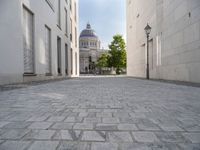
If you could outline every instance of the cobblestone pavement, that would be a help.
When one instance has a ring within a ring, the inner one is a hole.
[[[7,91],[0,92],[0,150],[200,150],[200,88],[150,81],[128,78],[80,78],[69,80],[61,81]]]

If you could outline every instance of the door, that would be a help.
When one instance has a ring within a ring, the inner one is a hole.
[[[24,73],[27,74],[34,73],[34,55],[33,50],[34,48],[33,43],[34,45],[33,38],[33,29],[34,31],[33,26],[34,28],[33,21],[33,14],[28,10],[24,7],[23,10],[23,18],[24,32],[23,36],[24,44],[23,42],[24,50]]]
[[[69,45],[65,44],[65,72],[67,76],[68,74],[68,46]]]
[[[46,25],[45,27],[45,57],[46,67],[45,68],[46,74],[51,74],[51,31]]]

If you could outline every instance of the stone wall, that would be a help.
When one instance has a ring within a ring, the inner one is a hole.
[[[58,5],[57,1],[52,1],[52,6],[49,0],[36,1],[26,0],[10,0],[12,1],[5,0],[1,0],[0,3],[0,84],[7,84],[32,80],[40,80],[52,78],[61,78],[57,71],[57,66],[58,62],[57,57],[57,37],[60,37],[61,41],[61,69],[62,67],[61,77],[72,77],[79,76],[79,60],[78,37],[76,36],[78,29],[78,15],[75,20],[75,3],[76,1],[77,12],[78,13],[78,0],[72,0],[72,8],[70,11],[70,5],[65,0],[61,0],[61,11],[60,15],[61,21],[60,28],[57,24]],[[34,76],[24,76],[24,61],[23,38],[23,10],[24,6],[28,10],[33,14],[34,33],[34,39],[33,37],[34,44],[33,48],[34,58]],[[46,65],[45,58],[45,25],[51,30],[51,53],[50,51],[51,59],[51,77],[47,76],[45,70]],[[68,56],[66,56],[66,51],[65,47],[66,43],[68,46]],[[68,35],[66,35],[66,18],[68,23],[67,25],[68,31]],[[66,66],[70,72],[67,75],[65,72]],[[70,40],[71,28],[72,30],[72,35],[73,39],[71,42]],[[70,25],[70,17],[72,21],[72,28]],[[73,49],[72,53],[74,54],[70,55],[70,49]],[[71,67],[74,67],[73,72],[71,72]],[[65,11],[66,10],[68,12],[66,17]],[[73,57],[73,61],[71,61],[71,56]]]
[[[127,68],[128,76],[145,77],[146,75],[146,37],[144,29],[148,22],[152,29],[150,36],[149,47],[150,78],[171,80],[175,80],[193,82],[200,82],[200,0],[132,0],[127,0],[127,49],[128,57]]]

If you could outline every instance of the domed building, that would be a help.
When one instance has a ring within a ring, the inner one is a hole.
[[[98,37],[93,29],[92,29],[90,24],[88,23],[86,27],[81,33],[79,38],[80,56],[80,73],[84,74],[87,73],[94,73],[95,69],[95,65],[98,59],[103,53],[107,53],[107,51],[103,49],[99,48],[101,47],[101,43]]]

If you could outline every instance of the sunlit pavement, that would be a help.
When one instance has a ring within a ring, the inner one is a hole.
[[[125,77],[121,77],[117,78],[113,77],[99,78],[97,77],[93,78],[84,77],[75,79],[48,83],[13,90],[3,91],[0,92],[0,150],[94,150],[200,150],[200,88],[159,82],[142,80]]]

